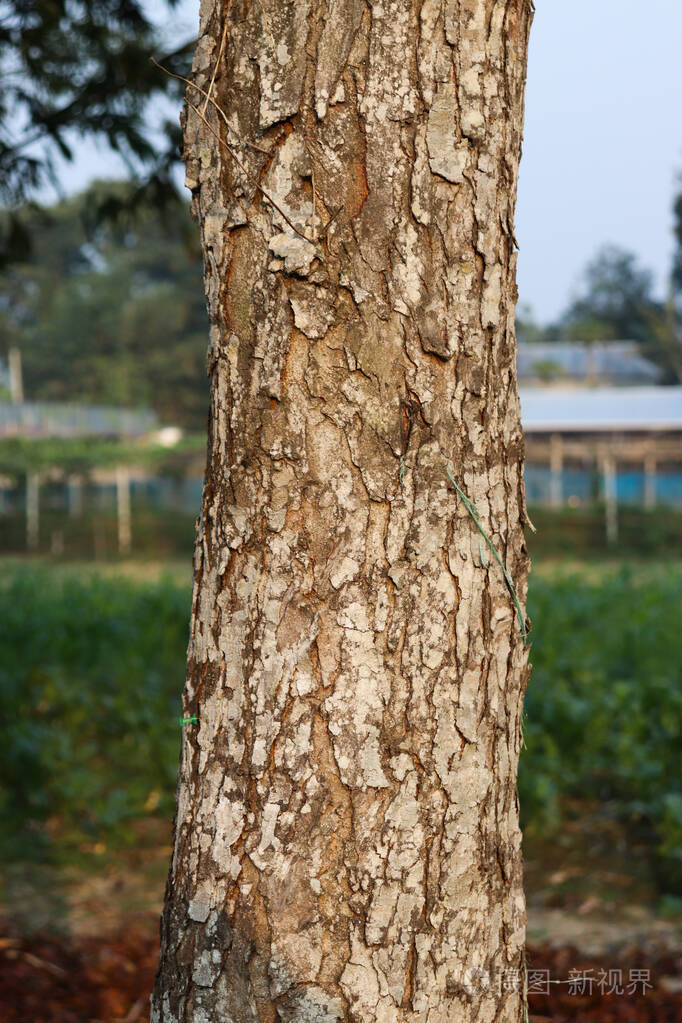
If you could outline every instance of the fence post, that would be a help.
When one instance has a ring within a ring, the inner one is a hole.
[[[618,536],[617,476],[616,461],[614,455],[605,451],[602,457],[604,494],[606,513],[606,539],[609,546],[613,545],[617,542]]]
[[[550,503],[551,507],[556,508],[561,506],[563,493],[562,481],[563,467],[563,443],[560,434],[552,434],[550,440]]]
[[[654,509],[656,502],[656,469],[657,465],[655,456],[651,453],[647,453],[644,460],[644,471],[645,475],[644,488],[644,504],[646,509]]]
[[[118,538],[119,553],[124,554],[130,553],[131,548],[131,516],[130,493],[130,479],[128,466],[117,466],[116,471]]]
[[[82,516],[83,507],[83,484],[82,477],[78,475],[73,474],[68,477],[67,483],[68,499],[68,511],[69,517],[74,518]]]
[[[36,471],[28,471],[26,479],[26,527],[27,547],[29,551],[34,551],[38,548],[39,538],[39,496],[40,474]]]
[[[8,352],[8,363],[10,382],[10,399],[12,403],[22,404],[24,399],[22,373],[21,350],[17,347],[11,347]]]

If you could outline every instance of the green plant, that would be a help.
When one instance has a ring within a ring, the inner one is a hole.
[[[531,652],[533,670],[526,698],[524,730],[526,748],[522,754],[519,779],[522,811],[527,826],[540,830],[556,828],[561,819],[563,797],[598,801],[605,812],[625,820],[633,835],[639,834],[650,840],[659,882],[670,891],[682,891],[682,787],[679,774],[679,736],[682,723],[682,575],[677,568],[641,580],[626,569],[592,582],[573,574],[532,580],[528,602],[536,639]]]
[[[171,816],[179,742],[178,712],[182,690],[189,604],[187,589],[166,579],[154,584],[99,578],[52,577],[43,569],[22,570],[0,589],[0,684],[4,711],[0,723],[0,776],[3,780],[0,813],[3,840],[15,844],[36,834],[36,824],[50,819],[58,821],[60,831],[92,836],[113,833],[125,840],[127,823],[153,804],[164,814]]]
[[[179,724],[190,604],[189,586],[168,576],[157,583],[65,568],[51,569],[29,564],[6,570],[0,584],[0,841],[8,858],[44,851],[49,832],[54,846],[88,839],[115,844],[131,840],[134,822],[153,813],[171,818],[181,731]],[[619,818],[633,842],[647,845],[661,892],[681,893],[682,793],[678,767],[678,739],[682,726],[682,570],[674,565],[653,570],[537,574],[531,578],[528,608],[534,624],[531,657],[534,666],[526,698],[519,782],[524,829],[560,837],[567,807],[596,806],[604,818]]]

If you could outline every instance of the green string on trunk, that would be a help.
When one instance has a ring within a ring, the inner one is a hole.
[[[479,532],[486,542],[499,565],[512,598],[518,616],[521,633],[525,645],[527,645],[529,633],[526,624],[524,615],[510,575],[501,557],[491,539],[485,531],[482,525],[476,508],[458,484],[449,470],[446,466],[446,472],[449,479],[474,522]]]

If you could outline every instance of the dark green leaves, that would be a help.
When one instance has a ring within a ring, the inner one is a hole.
[[[175,39],[168,54],[169,42],[147,16],[143,3],[133,0],[0,0],[0,203],[10,209],[35,196],[37,191],[55,180],[58,156],[71,161],[76,140],[89,136],[110,147],[127,161],[132,175],[163,180],[174,191],[168,168],[178,157],[176,128],[164,140],[164,124],[151,126],[147,115],[150,101],[164,94],[180,100],[181,84],[157,71],[148,58],[164,53],[164,62],[172,71],[187,72],[192,41]],[[16,233],[6,231],[1,237],[0,263],[16,259],[22,248],[15,247]]]
[[[524,727],[526,750],[522,753],[519,779],[522,814],[536,829],[558,826],[564,797],[601,804],[604,812],[615,814],[628,825],[631,835],[653,836],[659,881],[666,890],[682,890],[682,864],[674,850],[682,848],[682,782],[680,776],[679,734],[682,729],[682,576],[678,570],[639,573],[622,570],[591,581],[575,574],[532,579],[527,603],[537,637],[531,652],[533,670],[526,697]]]
[[[20,219],[35,246],[30,261],[16,262],[0,275],[0,343],[3,348],[17,345],[22,353],[25,392],[30,400],[63,401],[130,407],[152,406],[163,421],[203,430],[208,406],[205,358],[208,331],[198,239],[186,208],[176,203],[161,213],[136,185],[121,183],[94,183],[86,193],[50,208],[48,217],[35,208],[23,210]],[[100,221],[104,209],[106,224]]]

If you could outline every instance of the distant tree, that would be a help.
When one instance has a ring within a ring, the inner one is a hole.
[[[87,230],[93,211],[101,205],[104,195],[125,210],[134,184],[98,182],[82,195],[63,201],[46,211],[22,208],[18,214],[35,243],[31,260],[15,262],[0,274],[0,351],[17,344],[22,350],[26,394],[33,399],[86,401],[126,406],[151,405],[163,419],[193,428],[204,424],[208,403],[204,359],[207,323],[198,240],[185,207],[178,203],[161,218],[153,205],[139,205],[134,216],[123,216]]]
[[[604,246],[584,270],[582,289],[561,318],[558,325],[564,338],[589,343],[619,339],[637,341],[643,346],[647,356],[664,370],[666,383],[674,383],[682,380],[682,347],[676,333],[669,303],[659,301],[654,295],[652,273],[639,265],[635,254],[613,246]]]
[[[675,247],[673,257],[673,265],[672,278],[673,290],[679,302],[682,304],[682,191],[676,196],[673,206],[674,228]]]
[[[673,203],[675,244],[669,299],[664,302],[655,298],[653,276],[650,270],[639,265],[635,254],[614,246],[603,246],[584,270],[580,289],[566,310],[554,324],[542,325],[537,323],[529,305],[518,306],[515,332],[520,343],[572,340],[589,344],[619,339],[637,341],[644,347],[646,355],[663,369],[665,383],[682,383],[682,191]]]
[[[549,359],[542,359],[533,362],[532,369],[535,376],[546,383],[559,379],[566,374],[562,365],[555,360]]]
[[[653,296],[653,276],[648,269],[640,267],[634,254],[614,246],[604,246],[586,267],[581,288],[561,319],[565,337],[586,342],[601,340],[627,339],[647,343],[653,340],[653,325],[663,314],[663,305]]]
[[[164,75],[151,65],[149,55],[163,51],[163,39],[138,0],[0,0],[0,204],[10,210],[35,197],[46,184],[55,180],[55,157],[72,159],[74,140],[87,136],[103,142],[125,159],[132,175],[139,177],[138,194],[129,193],[128,202],[162,202],[175,191],[169,171],[178,156],[179,125],[163,121],[153,133],[145,117],[150,100],[163,94],[178,95],[180,83]],[[12,215],[3,218],[0,240],[0,261],[24,255],[30,242],[25,219]],[[185,68],[187,44],[164,56],[164,61],[173,71]],[[171,8],[178,0],[165,0]]]
[[[555,325],[551,324],[544,326],[537,322],[530,304],[523,304],[518,307],[516,317],[516,336],[519,344],[536,343],[543,343],[560,340],[560,329]]]

